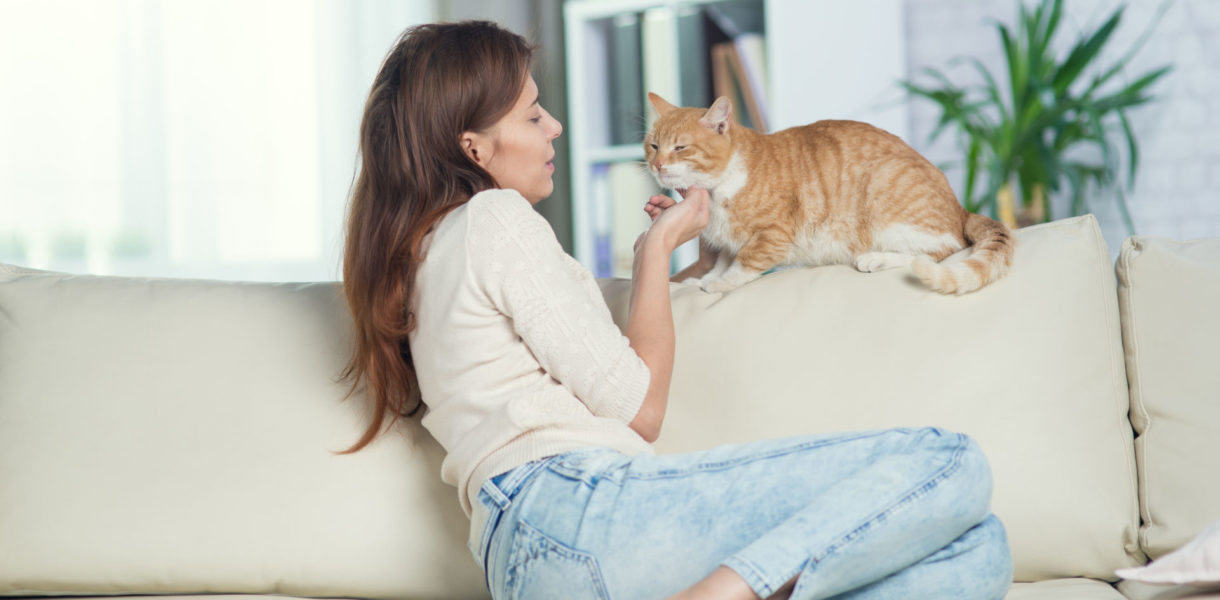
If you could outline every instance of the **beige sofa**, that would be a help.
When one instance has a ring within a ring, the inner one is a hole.
[[[467,524],[452,489],[438,481],[441,448],[415,423],[405,423],[361,453],[337,455],[358,437],[368,417],[363,395],[343,402],[345,386],[336,380],[349,350],[349,323],[336,283],[278,284],[72,276],[0,265],[0,595],[224,595],[228,597],[485,598],[482,577],[465,546]],[[932,294],[900,270],[865,275],[841,266],[776,272],[724,296],[677,284],[672,288],[679,346],[669,415],[657,447],[661,453],[801,433],[898,426],[938,425],[974,435],[989,456],[995,476],[993,509],[1008,526],[1017,580],[1009,599],[1220,598],[1220,592],[1118,584],[1113,571],[1163,556],[1220,517],[1220,317],[1220,239],[1188,243],[1138,237],[1125,242],[1116,270],[1091,216],[1023,229],[1011,274],[979,292],[959,297]],[[625,317],[628,282],[609,279],[601,283],[615,319]]]

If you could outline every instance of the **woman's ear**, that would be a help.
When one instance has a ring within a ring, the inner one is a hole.
[[[482,166],[485,156],[480,156],[481,144],[481,136],[472,132],[462,132],[459,143],[464,153],[474,162]]]

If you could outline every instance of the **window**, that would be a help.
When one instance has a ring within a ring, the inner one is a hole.
[[[431,3],[423,0],[38,0],[0,3],[0,175],[0,261],[36,268],[103,274],[269,280],[323,280],[339,278],[346,197],[356,163],[357,131],[364,99],[384,53],[404,27],[431,19]]]

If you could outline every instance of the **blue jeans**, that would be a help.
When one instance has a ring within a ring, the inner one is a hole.
[[[998,599],[1004,597],[1012,578],[1012,563],[1004,528],[989,510],[992,477],[985,457],[971,438],[937,429],[897,429],[802,437],[722,447],[691,454],[626,456],[608,449],[589,448],[525,464],[486,482],[478,495],[470,545],[495,599],[605,599],[647,600],[666,597],[696,583],[722,564],[739,574],[764,599],[799,575],[791,599]]]

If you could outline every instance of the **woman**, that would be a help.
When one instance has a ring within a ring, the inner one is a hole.
[[[656,456],[650,451],[665,414],[674,350],[668,271],[670,253],[707,224],[708,193],[692,188],[680,204],[658,195],[645,204],[653,222],[637,243],[626,332],[615,327],[592,275],[563,252],[546,222],[530,207],[551,194],[555,139],[563,129],[538,103],[537,85],[530,75],[531,48],[523,39],[488,22],[423,25],[406,31],[387,55],[366,104],[361,129],[362,166],[353,191],[344,269],[345,291],[356,325],[358,347],[346,373],[355,386],[365,382],[377,405],[373,421],[352,452],[368,444],[390,419],[427,407],[421,422],[446,449],[441,478],[458,488],[459,501],[471,520],[470,548],[495,598],[829,598],[1001,598],[1010,583],[1011,564],[1003,527],[988,511],[990,475],[986,460],[970,438],[934,429],[880,431],[800,438],[724,447],[690,455]]]

